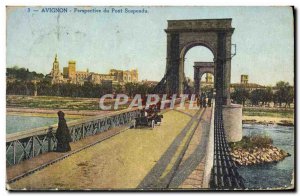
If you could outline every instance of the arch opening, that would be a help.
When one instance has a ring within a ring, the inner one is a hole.
[[[216,51],[214,51],[213,47],[209,45],[209,44],[204,41],[196,41],[188,43],[182,48],[180,55],[181,58],[185,57],[187,53],[188,53],[190,49],[200,47],[200,48],[202,47],[209,50],[213,55],[215,58],[216,56]]]
[[[200,43],[196,44],[198,45],[189,45],[188,47],[184,48],[182,52],[184,60],[181,64],[182,75],[182,83],[184,83],[185,89],[184,88],[184,93],[195,93],[199,87],[200,83],[199,79],[200,79],[203,73],[202,72],[208,69],[206,68],[201,68],[199,73],[198,71],[197,73],[196,67],[195,67],[198,62],[203,63],[209,65],[213,65],[214,59],[214,55],[210,48],[207,47]],[[211,71],[207,71],[213,74],[215,74]],[[202,74],[196,76],[195,74]],[[197,84],[194,83],[199,83]]]
[[[200,78],[200,82],[199,86],[200,90],[199,94],[205,93],[207,95],[213,95],[215,87],[214,82],[215,82],[214,80],[215,78],[213,73],[209,72],[204,72],[203,74],[199,76]]]

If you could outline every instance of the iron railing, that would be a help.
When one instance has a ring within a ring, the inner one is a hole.
[[[58,125],[54,125],[49,127],[42,127],[20,132],[6,135],[6,162],[7,166],[14,165],[43,153],[48,152],[54,151],[56,149],[57,141],[55,135],[55,133]],[[127,124],[134,118],[141,114],[140,110],[135,109],[133,110],[124,110],[120,112],[116,112],[103,116],[98,116],[86,119],[80,120],[75,120],[67,123],[71,134],[72,142],[77,141],[86,137],[97,134],[118,126]]]

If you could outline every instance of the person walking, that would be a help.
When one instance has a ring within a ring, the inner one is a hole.
[[[203,107],[206,108],[206,98],[204,98],[203,101]]]

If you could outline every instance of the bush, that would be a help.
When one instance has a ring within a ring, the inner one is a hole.
[[[255,136],[248,137],[250,136],[244,136],[241,141],[237,142],[233,142],[229,143],[230,147],[234,149],[237,148],[241,148],[245,149],[252,148],[256,148],[254,147],[260,148],[267,147],[273,143],[273,139],[268,136],[259,135],[255,135]]]

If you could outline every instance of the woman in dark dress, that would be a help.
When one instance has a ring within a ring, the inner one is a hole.
[[[58,127],[56,132],[57,144],[57,151],[60,152],[66,152],[71,150],[71,148],[69,142],[73,141],[72,140],[70,134],[70,132],[66,123],[66,121],[64,117],[64,113],[61,111],[60,111],[56,114],[58,114],[58,118],[59,122],[58,123]]]

